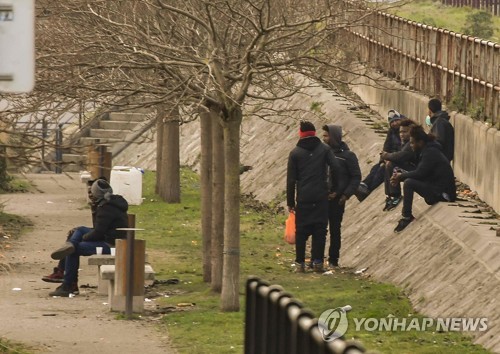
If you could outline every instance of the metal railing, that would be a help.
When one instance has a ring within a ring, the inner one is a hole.
[[[356,341],[346,341],[340,338],[328,342],[324,340],[317,319],[308,311],[304,309],[302,304],[287,293],[278,285],[270,285],[256,277],[252,277],[247,280],[246,287],[245,339],[245,354],[357,354],[364,353],[365,349]]]
[[[358,52],[360,61],[383,72],[387,76],[412,89],[432,97],[438,97],[448,103],[453,100],[459,103],[461,109],[465,112],[472,110],[484,112],[482,119],[489,119],[493,125],[499,123],[500,105],[500,44],[457,33],[444,29],[426,25],[383,12],[373,12],[360,23],[353,22],[350,26],[345,28],[348,40]],[[354,12],[367,11],[357,8]]]

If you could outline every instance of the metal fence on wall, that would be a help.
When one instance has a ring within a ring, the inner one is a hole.
[[[500,15],[500,0],[440,0],[443,4],[456,7],[462,7],[466,6],[483,10],[492,12],[492,14],[496,15]]]
[[[361,61],[368,66],[375,68],[413,90],[417,90],[429,96],[439,97],[449,104],[452,100],[463,110],[482,112],[481,119],[490,120],[492,124],[500,123],[498,116],[500,109],[500,44],[426,25],[381,12],[376,12],[367,17],[359,24],[354,23],[345,29],[350,37],[350,42],[356,46]]]

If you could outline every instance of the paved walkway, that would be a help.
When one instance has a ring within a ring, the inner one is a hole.
[[[2,253],[5,257],[2,262],[7,261],[11,266],[11,270],[8,274],[0,273],[0,338],[18,341],[37,348],[42,352],[59,353],[97,353],[101,354],[124,353],[174,353],[169,347],[167,335],[156,330],[151,323],[145,320],[129,321],[116,319],[116,313],[110,313],[106,304],[107,297],[97,295],[94,289],[80,288],[80,295],[73,298],[52,298],[47,295],[58,285],[41,282],[41,276],[50,273],[56,264],[50,257],[50,251],[64,242],[67,230],[79,225],[91,225],[90,210],[85,206],[86,186],[81,183],[77,174],[63,175],[45,174],[27,175],[37,187],[38,193],[1,195],[0,203],[6,203],[5,212],[24,216],[32,220],[35,225],[32,231],[22,236],[19,240],[11,242],[11,250]],[[80,279],[80,286],[84,284],[96,285],[96,270],[83,260],[81,264]]]

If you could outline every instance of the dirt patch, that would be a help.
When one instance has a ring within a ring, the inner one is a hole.
[[[0,323],[0,337],[24,343],[40,352],[61,353],[136,353],[140,352],[153,353],[172,353],[166,334],[158,332],[152,322],[144,319],[129,321],[116,319],[118,314],[108,312],[107,297],[96,294],[95,286],[97,282],[96,269],[86,264],[86,259],[82,257],[80,267],[80,295],[70,298],[52,298],[47,294],[58,285],[40,281],[42,276],[51,272],[56,263],[50,259],[50,252],[64,241],[67,230],[75,226],[91,224],[90,212],[85,207],[85,185],[80,182],[76,174],[64,175],[40,174],[28,176],[42,193],[37,192],[22,194],[0,195],[0,203],[4,204],[6,213],[23,216],[33,223],[31,230],[17,239],[9,239],[9,249],[4,249],[2,261],[10,267],[0,275],[0,312],[2,316]]]

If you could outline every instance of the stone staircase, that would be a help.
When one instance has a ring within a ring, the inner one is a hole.
[[[94,147],[105,146],[110,153],[115,145],[132,142],[127,140],[131,133],[147,120],[147,113],[137,112],[132,113],[124,112],[111,112],[103,115],[93,120],[89,126],[84,126],[77,136],[71,139],[69,145],[62,154],[62,170],[66,172],[77,172],[83,170],[87,170],[87,158],[90,147]]]

